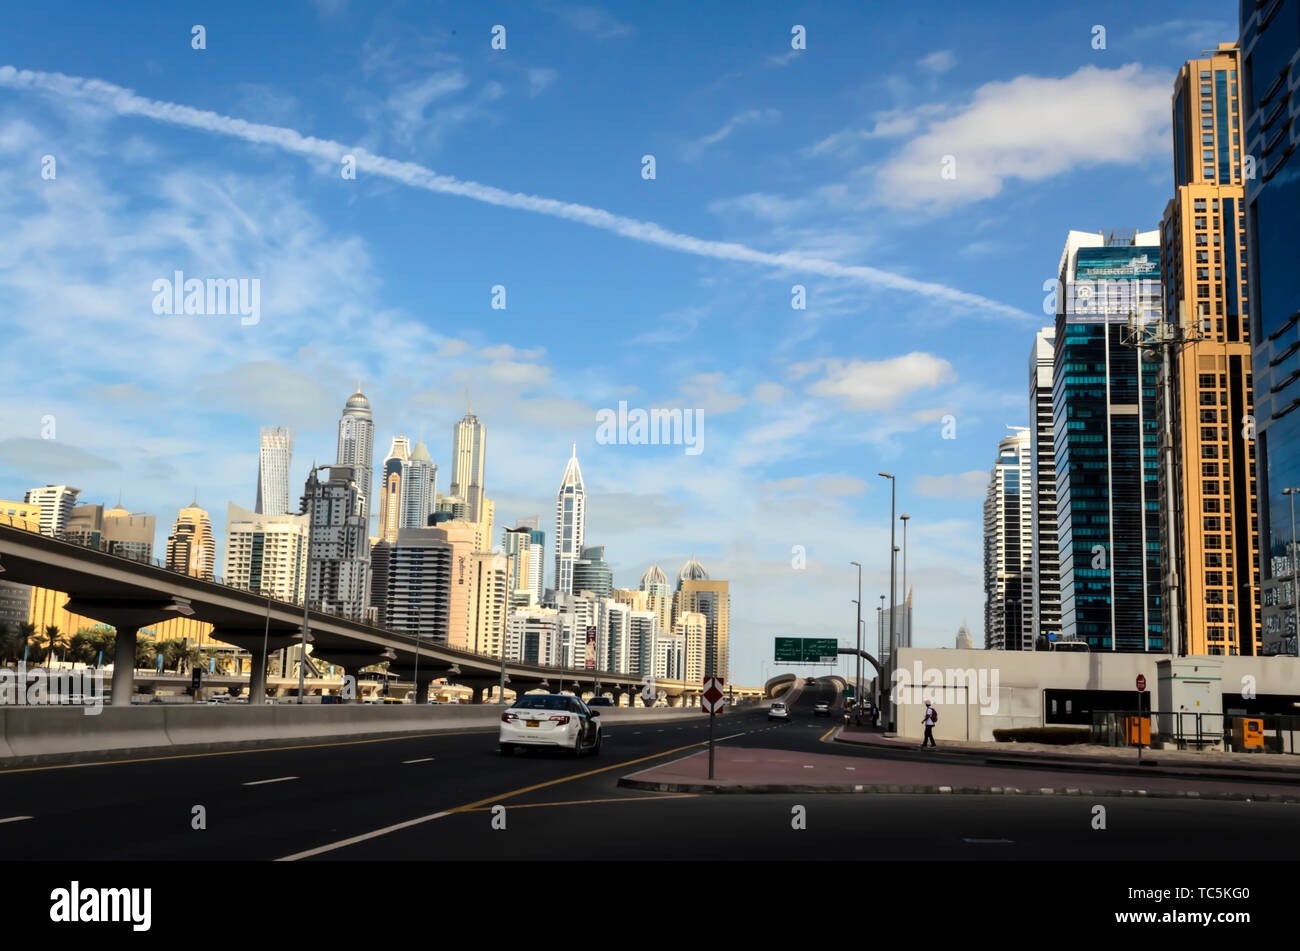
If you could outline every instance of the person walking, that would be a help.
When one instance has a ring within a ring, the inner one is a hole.
[[[924,738],[921,744],[922,748],[932,747],[936,747],[933,735],[933,729],[937,722],[938,717],[937,712],[932,703],[928,698],[925,702],[926,708],[923,721],[924,729]]]

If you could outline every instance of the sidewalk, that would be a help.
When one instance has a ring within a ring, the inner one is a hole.
[[[1190,783],[1186,777],[1153,774],[1148,776],[1080,775],[1043,769],[1027,774],[1026,769],[996,765],[943,763],[925,760],[919,753],[915,761],[889,760],[722,745],[715,748],[715,779],[708,780],[708,751],[626,775],[618,781],[621,787],[666,792],[705,793],[749,793],[997,794],[1084,796],[1119,796],[1300,803],[1300,787],[1262,783],[1251,786],[1203,778]]]
[[[1241,753],[1147,748],[1142,751],[1142,770],[1153,769],[1169,775],[1200,777],[1258,775],[1263,778],[1274,776],[1281,781],[1300,780],[1300,757],[1285,754]],[[1086,744],[1063,746],[1048,744],[953,740],[937,735],[936,741],[943,752],[978,756],[983,762],[1043,763],[1077,767],[1084,766],[1138,768],[1137,748],[1101,746]],[[916,750],[920,741],[850,724],[841,728],[833,738],[836,742],[866,745],[898,750]]]

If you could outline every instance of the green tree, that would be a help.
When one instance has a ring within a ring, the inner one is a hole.
[[[56,649],[64,646],[67,642],[66,636],[62,633],[57,625],[50,625],[45,628],[43,637],[46,645],[46,656],[45,658],[47,670],[49,668]]]
[[[155,668],[158,651],[156,643],[153,639],[141,636],[136,639],[136,649],[135,668]]]

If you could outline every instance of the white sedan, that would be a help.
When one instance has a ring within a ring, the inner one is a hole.
[[[584,752],[599,753],[601,744],[601,732],[598,712],[589,708],[578,697],[566,695],[533,694],[519,697],[502,713],[499,734],[499,747],[502,755],[511,755],[516,748],[530,746],[547,746],[560,748],[580,757]]]

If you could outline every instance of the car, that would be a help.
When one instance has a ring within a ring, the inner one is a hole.
[[[594,697],[587,701],[586,702],[588,707],[592,708],[599,707],[614,707],[614,702],[612,698],[601,696],[603,697]]]
[[[820,702],[814,705],[813,712],[814,716],[830,716],[830,704],[826,702]]]
[[[772,703],[769,708],[768,717],[769,721],[776,719],[790,720],[790,713],[787,704],[780,701]]]
[[[518,698],[502,713],[499,731],[499,749],[502,755],[511,756],[517,748],[546,747],[559,748],[577,757],[586,753],[599,754],[602,740],[598,711],[592,709],[577,697],[567,695],[545,694],[530,694]]]

